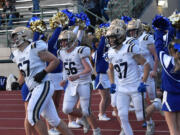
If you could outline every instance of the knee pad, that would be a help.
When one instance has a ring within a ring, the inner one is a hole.
[[[67,106],[64,107],[63,105],[63,113],[68,114],[72,112],[73,112],[73,108],[71,108]]]
[[[46,118],[46,120],[48,123],[49,124],[53,127],[57,127],[59,124],[61,119],[59,117],[57,112],[48,113],[42,112],[41,115],[45,120]]]
[[[161,99],[157,98],[155,98],[153,104],[156,110],[160,111],[162,107]]]
[[[128,122],[128,115],[122,115],[118,113],[119,116],[121,121],[124,123],[124,122]]]
[[[89,116],[90,116],[90,109],[89,98],[84,98],[80,97],[80,102],[83,116],[86,116],[84,117]]]
[[[136,114],[137,121],[141,121],[144,120],[143,111],[142,109],[141,111],[137,111],[135,112]]]
[[[83,116],[87,117],[90,116],[90,108],[86,108],[88,109],[82,109],[82,112]]]
[[[47,120],[49,124],[53,127],[56,127],[60,124],[61,120],[62,119],[59,118],[55,119]]]

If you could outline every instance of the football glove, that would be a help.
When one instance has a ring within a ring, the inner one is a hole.
[[[21,87],[19,83],[17,82],[12,82],[11,85],[11,89],[14,90],[21,90]]]
[[[112,83],[114,84],[111,84],[110,91],[111,94],[114,94],[116,91],[116,84]]]
[[[65,92],[68,85],[68,81],[67,79],[63,88]]]
[[[141,82],[138,88],[138,92],[146,92],[146,87],[147,85],[143,82]]]
[[[47,73],[45,70],[40,71],[42,72],[37,73],[34,77],[34,81],[39,82],[37,83],[41,83],[42,79],[43,80]]]
[[[96,78],[96,75],[95,74],[91,74],[91,78],[93,82]]]

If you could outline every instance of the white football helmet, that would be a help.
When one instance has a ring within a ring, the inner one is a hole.
[[[110,46],[113,48],[115,48],[123,43],[123,42],[126,38],[126,33],[124,29],[118,26],[113,25],[109,27],[107,32],[106,35],[107,39],[108,38]],[[114,38],[114,41],[112,42],[111,43],[110,38]]]
[[[77,38],[76,34],[69,30],[64,30],[64,32],[63,30],[59,36],[58,40],[60,41],[60,45],[61,49],[66,49],[66,50],[70,48],[75,45],[75,43],[77,39],[76,36]],[[61,42],[64,40],[67,40],[67,43],[64,47]]]
[[[127,35],[131,37],[137,38],[138,37],[142,34],[142,24],[140,20],[141,19],[132,19],[132,20],[128,22],[127,27]]]
[[[22,26],[21,27],[17,27],[13,30],[11,34],[11,38],[13,41],[14,47],[18,47],[24,43],[25,41],[32,42],[33,34],[33,33],[29,28]]]
[[[111,23],[110,26],[114,25],[117,26],[121,27],[122,28],[126,31],[126,25],[123,20],[118,19],[114,19]]]

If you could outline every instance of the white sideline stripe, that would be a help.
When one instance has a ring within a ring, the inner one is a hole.
[[[16,0],[16,3],[20,3],[27,2],[32,2],[32,0]]]
[[[5,101],[3,100],[7,101],[5,100],[11,101],[15,101],[13,100],[18,101],[22,101],[22,99],[0,99],[0,101]]]
[[[0,127],[0,130],[12,130],[17,129],[24,130],[24,128],[20,127]],[[102,129],[101,127],[101,131],[105,131],[108,132],[106,131],[113,132],[111,131],[115,132],[119,132],[121,130],[116,129],[118,130],[114,129]],[[155,133],[169,133],[169,131],[156,130]],[[147,130],[132,130],[135,132],[144,132]],[[81,129],[71,129],[74,130],[81,131],[84,129],[79,128]],[[91,130],[93,129],[88,129]]]
[[[9,118],[3,117],[5,118],[0,118],[0,120],[24,120],[24,117],[20,118],[22,117],[16,118],[12,117],[14,118],[11,118],[7,117]],[[154,120],[152,121],[159,122],[165,122],[165,120]],[[128,120],[131,122],[139,122],[136,120]],[[65,120],[69,120],[66,118],[62,118],[61,116],[61,119]]]

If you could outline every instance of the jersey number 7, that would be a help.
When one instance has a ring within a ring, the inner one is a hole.
[[[114,68],[119,74],[118,76],[120,79],[125,78],[126,78],[128,65],[127,62],[123,62],[119,64],[115,64],[114,67]]]

